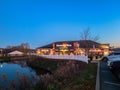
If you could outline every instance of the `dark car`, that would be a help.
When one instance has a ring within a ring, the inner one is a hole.
[[[112,61],[110,64],[110,69],[120,80],[120,61]]]

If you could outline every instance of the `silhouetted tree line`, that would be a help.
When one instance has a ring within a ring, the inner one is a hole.
[[[6,48],[11,50],[12,51],[17,50],[22,52],[26,54],[29,53],[30,47],[29,43],[21,43],[20,45],[16,46],[7,46]]]

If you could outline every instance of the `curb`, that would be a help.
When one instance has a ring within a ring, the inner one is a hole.
[[[97,73],[96,80],[96,85],[95,90],[100,90],[100,61],[98,61]]]

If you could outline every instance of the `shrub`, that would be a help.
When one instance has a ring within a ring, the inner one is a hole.
[[[41,75],[41,80],[38,85],[42,84],[40,83],[44,84],[44,87],[48,87],[43,89],[44,90],[60,90],[65,87],[69,85],[73,82],[74,78],[80,74],[81,68],[85,67],[87,65],[84,63],[73,61],[68,61],[70,62],[62,63],[58,66],[58,69],[54,72],[55,73],[50,75],[50,74]]]

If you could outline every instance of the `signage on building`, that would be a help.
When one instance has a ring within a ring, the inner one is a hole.
[[[63,44],[56,44],[56,47],[63,47],[65,45]],[[73,45],[69,44],[64,44],[68,47],[71,47]]]

